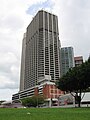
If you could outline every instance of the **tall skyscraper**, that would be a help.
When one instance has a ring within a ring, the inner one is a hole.
[[[35,85],[39,84],[44,81],[46,76],[51,76],[51,77],[50,81],[54,82],[60,78],[60,43],[59,39],[58,24],[58,20],[57,16],[42,10],[38,12],[31,22],[27,28],[26,35],[24,35],[22,51],[21,71],[20,87],[20,91],[22,91],[30,88],[35,86]]]
[[[61,61],[60,59],[61,63],[60,66],[61,64],[61,76],[65,74],[66,74],[70,67],[71,68],[75,66],[74,61],[74,55],[73,48],[71,47],[64,47],[62,48],[61,49]]]

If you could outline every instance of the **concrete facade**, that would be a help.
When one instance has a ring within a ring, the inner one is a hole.
[[[31,97],[35,95],[35,96],[39,95],[43,95],[45,99],[46,106],[49,106],[50,108],[52,102],[52,105],[58,105],[58,100],[59,96],[63,95],[65,93],[63,91],[59,90],[56,86],[54,82],[43,82],[45,83],[36,86],[29,89],[25,90],[13,95],[12,99],[14,100],[23,99],[21,98]]]
[[[83,56],[76,56],[78,57],[74,57],[75,66],[77,67],[78,66],[82,64],[83,62]]]
[[[25,67],[25,58],[26,44],[26,33],[24,33],[22,44],[22,52],[21,61],[21,65],[20,78],[20,91],[23,91],[24,89],[24,81]]]
[[[49,99],[58,97],[58,95],[63,94],[55,87],[55,83],[60,77],[60,44],[58,26],[58,19],[56,15],[50,13],[43,10],[40,10],[36,15],[28,26],[26,32],[23,39],[22,50],[21,70],[20,81],[20,88],[19,93],[13,95],[12,99],[21,99],[26,97],[30,97],[37,94],[37,93],[45,95],[46,98]],[[53,86],[50,84],[54,84],[54,85],[51,91],[51,86]],[[49,92],[48,93],[45,91],[49,90]],[[47,84],[48,82],[49,84],[49,85]],[[44,84],[44,88],[43,86]],[[52,93],[50,92],[52,91]]]
[[[39,80],[43,79],[45,76],[46,75],[50,75],[51,77],[51,81],[55,82],[57,80],[60,78],[60,45],[58,27],[58,20],[57,16],[54,15],[45,11],[42,10],[38,12],[31,22],[27,28],[26,35],[26,42],[25,47],[26,45],[25,56],[25,62],[24,79],[24,90],[34,86],[38,84]],[[21,80],[22,82],[22,79]]]
[[[60,63],[61,67],[61,76],[62,76],[68,72],[66,71],[70,70],[68,69],[74,67],[75,66],[74,61],[74,52],[72,47],[65,47],[61,48],[61,61],[60,59],[61,63],[60,61],[61,65]]]

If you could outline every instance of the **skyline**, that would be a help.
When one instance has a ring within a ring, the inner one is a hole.
[[[82,55],[86,61],[88,57],[90,52],[89,44],[90,42],[90,35],[89,37],[90,29],[90,5],[90,1],[88,0],[57,0],[57,2],[54,0],[32,0],[34,1],[26,0],[0,0],[1,3],[0,8],[0,40],[0,100],[4,99],[9,100],[10,97],[11,99],[11,95],[17,92],[18,92],[20,77],[20,69],[21,55],[21,51],[23,35],[25,32],[27,27],[38,10],[43,9],[53,13],[54,14],[58,16],[59,28],[59,37],[61,42],[61,46],[64,47],[72,46],[74,49],[74,54],[75,56]]]

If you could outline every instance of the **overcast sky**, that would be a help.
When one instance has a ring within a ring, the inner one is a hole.
[[[14,93],[18,92],[19,84],[19,78],[21,51],[22,42],[23,34],[26,30],[26,28],[38,10],[42,9],[42,8],[57,15],[58,16],[59,28],[59,37],[61,42],[61,46],[71,46],[74,48],[74,52],[75,56],[82,55],[85,61],[88,57],[90,52],[90,0],[0,0],[0,100],[10,100],[13,93]]]

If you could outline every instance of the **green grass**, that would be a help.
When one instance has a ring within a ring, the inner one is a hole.
[[[4,108],[0,108],[0,120],[90,120],[90,108],[34,108],[18,109],[16,108],[17,109],[12,108],[14,109],[6,108],[8,109]],[[29,113],[31,114],[28,114]]]

